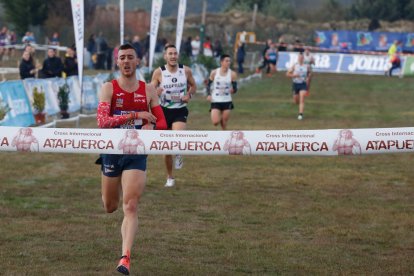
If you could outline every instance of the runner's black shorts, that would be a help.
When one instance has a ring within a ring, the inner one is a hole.
[[[172,128],[172,124],[176,122],[182,122],[186,123],[189,112],[187,108],[188,107],[176,108],[168,108],[162,107],[167,124],[168,129],[170,129]]]
[[[210,111],[213,109],[219,109],[221,111],[225,110],[229,110],[234,109],[234,106],[232,102],[214,102],[210,104],[212,105],[211,106]]]

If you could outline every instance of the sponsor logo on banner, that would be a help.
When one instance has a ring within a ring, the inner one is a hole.
[[[186,0],[180,0],[178,10],[177,20],[176,35],[176,43],[175,43],[177,50],[177,52],[180,52],[181,43],[184,25],[186,9]]]
[[[333,145],[333,151],[335,151],[340,155],[352,155],[361,154],[361,146],[359,142],[352,136],[354,136],[352,131],[348,129],[344,129],[339,131],[339,134]]]
[[[405,45],[405,47],[414,47],[414,34],[408,34],[407,37]]]
[[[299,141],[293,142],[280,141],[276,142],[259,142],[256,147],[256,151],[259,152],[284,151],[282,152],[324,152],[322,151],[329,152],[328,146],[326,142],[311,142]]]
[[[130,129],[126,131],[125,130],[125,134],[123,138],[118,144],[118,149],[123,151],[124,154],[145,154],[145,143],[139,138],[139,134],[137,130],[135,129]]]
[[[18,132],[13,138],[11,143],[12,147],[15,147],[17,151],[24,152],[38,152],[39,150],[39,144],[38,140],[33,134],[33,130],[30,128],[20,128]]]
[[[385,150],[394,152],[400,150],[414,150],[414,140],[410,139],[412,140],[372,140],[368,141],[366,148],[366,151],[381,151]]]
[[[329,69],[331,66],[331,62],[330,55],[324,54],[316,54],[318,55],[313,55],[315,60],[315,68],[320,69]]]
[[[374,140],[368,140],[366,147],[366,151],[391,151],[395,152],[401,150],[414,150],[414,136],[414,131],[376,131],[375,136],[381,138]],[[413,137],[413,139],[398,139],[397,136],[409,136]],[[383,139],[386,137],[392,137],[395,139],[388,139],[390,140]]]
[[[83,63],[84,29],[84,0],[71,0],[71,4],[73,20],[73,24],[75,33],[75,42],[77,54],[78,64],[78,75],[79,79],[80,87],[82,87],[83,75]]]
[[[250,144],[246,138],[245,140],[245,135],[243,131],[231,131],[230,136],[226,141],[223,147],[224,151],[228,151],[230,155],[251,155],[252,150]]]
[[[214,139],[208,137],[208,133],[166,133],[162,132],[159,134],[160,140],[152,140],[149,151],[181,151],[196,152],[194,151],[203,152],[214,152],[221,151],[222,147],[218,141],[214,141]],[[191,139],[191,140],[185,142],[184,138]],[[209,138],[207,141],[206,138]]]
[[[324,44],[326,40],[326,36],[324,32],[318,32],[317,30],[315,38],[315,44],[318,45]]]
[[[103,135],[99,132],[93,132],[89,130],[85,129],[84,131],[71,131],[55,129],[53,133],[53,139],[50,134],[46,136],[41,149],[52,149],[87,150],[112,150],[115,148],[112,140],[98,139]],[[79,137],[87,137],[91,139],[79,139]],[[64,136],[69,136],[65,139]]]
[[[308,153],[317,152],[328,152],[329,150],[327,142],[323,141],[302,141],[305,139],[314,139],[316,134],[276,134],[268,133],[265,137],[279,140],[281,141],[259,141],[256,146],[255,151],[258,152],[310,152]],[[296,141],[290,141],[288,140],[293,138],[302,140]]]
[[[355,55],[353,55],[352,57],[351,55],[352,61],[352,62],[347,68],[350,72],[361,71],[379,71],[384,72],[387,68],[388,61],[388,57],[386,56],[381,57],[381,56],[356,55]]]
[[[357,35],[357,46],[365,46],[371,44],[371,43],[373,39],[371,33],[367,32],[358,32]]]

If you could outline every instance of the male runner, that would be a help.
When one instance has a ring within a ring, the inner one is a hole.
[[[315,64],[315,60],[313,56],[310,52],[309,47],[305,47],[304,54],[304,64],[309,65],[311,69],[312,69]],[[310,91],[311,77],[313,76],[309,76],[307,83],[307,91],[305,95],[308,96],[310,95]]]
[[[235,94],[237,91],[237,74],[230,69],[231,60],[229,55],[222,55],[220,59],[220,68],[215,69],[211,72],[207,87],[207,94],[208,92],[207,100],[211,102],[211,117],[212,123],[216,126],[220,123],[222,130],[226,129],[228,120],[229,120],[231,110],[235,107],[232,102],[232,94]]]
[[[136,68],[139,62],[134,47],[128,43],[119,47],[117,62],[121,75],[118,79],[105,83],[101,90],[97,113],[97,123],[100,128],[121,128],[150,130],[154,129],[166,129],[166,122],[154,87],[136,79]],[[131,249],[138,227],[137,206],[144,189],[146,180],[146,155],[130,155],[102,154],[96,163],[101,164],[102,176],[102,199],[106,212],[113,213],[118,207],[120,196],[122,196],[124,217],[121,228],[122,240],[122,256],[116,269],[122,274],[129,275],[130,269],[130,257]]]
[[[156,69],[153,74],[151,83],[157,88],[157,93],[160,98],[160,102],[167,122],[168,129],[173,130],[185,130],[188,113],[187,104],[190,100],[192,95],[196,92],[196,84],[190,68],[178,63],[179,56],[175,45],[170,45],[165,46],[164,53],[164,57],[166,64]],[[175,185],[175,180],[173,176],[172,157],[171,155],[165,155],[165,162],[168,176],[165,186],[167,187],[171,187]],[[177,169],[181,168],[183,163],[181,155],[176,155],[175,165]]]
[[[292,78],[293,83],[292,87],[293,97],[294,103],[299,105],[299,111],[298,120],[302,120],[304,111],[305,100],[305,95],[307,91],[307,82],[311,75],[311,70],[309,65],[304,64],[304,57],[302,53],[298,53],[298,62],[288,70],[286,76]]]
[[[269,48],[266,52],[265,55],[268,62],[268,65],[270,66],[270,70],[271,71],[267,72],[267,76],[273,76],[271,75],[277,71],[277,69],[278,51],[274,43],[272,43]]]

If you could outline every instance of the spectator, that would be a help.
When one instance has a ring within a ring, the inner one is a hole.
[[[136,34],[133,38],[132,46],[134,47],[138,58],[141,60],[143,56],[143,51],[142,46],[140,41],[140,37],[137,35]]]
[[[198,54],[199,56],[200,50],[200,40],[199,36],[196,36],[194,40],[191,41],[192,53],[193,58],[197,58]]]
[[[4,47],[10,44],[8,37],[8,31],[7,27],[3,27],[0,32],[0,62],[3,58],[3,56],[6,52],[7,54],[7,49]]]
[[[42,73],[42,77],[45,78],[61,77],[62,75],[63,68],[63,64],[60,58],[56,56],[56,50],[54,49],[48,49],[48,53],[47,51],[48,57],[44,60],[43,64]]]
[[[402,51],[401,47],[400,46],[401,42],[397,40],[395,40],[388,50],[388,53],[390,60],[389,59],[390,65],[390,69],[385,73],[389,75],[387,76],[392,76],[392,71],[401,67],[401,61],[400,56],[399,56]]]
[[[298,52],[303,53],[304,50],[303,45],[299,38],[297,38],[296,37],[295,42],[293,46],[294,47],[293,50],[294,52]]]
[[[35,67],[34,62],[32,57],[28,51],[24,51],[22,57],[19,67],[19,71],[21,79],[32,78],[34,78],[36,73],[37,73],[37,69]]]
[[[100,33],[96,40],[97,52],[96,50],[97,56],[97,62],[95,68],[96,69],[105,70],[105,63],[107,59],[108,45],[104,37],[102,32],[100,32]]]
[[[112,66],[113,64],[112,69],[113,71],[117,71],[119,68],[116,61],[117,61],[118,57],[118,53],[120,45],[118,44],[117,43],[113,50],[112,55],[112,61],[113,59]]]
[[[15,32],[13,31],[9,31],[8,36],[9,40],[9,44],[12,46],[16,45],[17,43],[17,37]],[[13,47],[9,49],[9,54],[10,56],[14,56],[15,54],[15,48]]]
[[[36,44],[35,38],[34,37],[33,32],[29,32],[29,30],[22,39],[22,43],[27,44]]]
[[[72,47],[68,47],[67,50],[64,61],[64,66],[63,70],[65,73],[67,77],[75,75],[78,75],[78,63],[76,55],[76,49],[73,45]]]
[[[284,40],[284,37],[282,36],[280,36],[278,42],[278,52],[287,51],[287,45]]]
[[[190,35],[185,42],[183,44],[182,51],[187,57],[191,57],[192,55],[192,49],[191,44],[192,38]]]
[[[205,42],[203,44],[203,52],[204,56],[211,57],[213,56],[213,52],[211,42],[210,37],[207,36]]]
[[[50,38],[49,43],[50,45],[59,46],[60,44],[59,40],[59,36],[58,32],[54,32],[51,39]]]
[[[89,70],[90,69],[94,69],[95,65],[97,61],[96,48],[96,44],[95,35],[93,34],[91,34],[87,42],[87,51],[88,51],[90,55],[90,59],[88,63]]]
[[[237,57],[238,69],[238,73],[243,74],[244,72],[243,65],[245,57],[245,43],[241,41],[239,41],[237,51]]]
[[[220,40],[218,39],[216,40],[215,40],[213,49],[213,53],[216,58],[220,59],[220,58],[223,54],[223,48]]]
[[[277,71],[277,70],[278,50],[276,48],[274,43],[271,43],[269,49],[268,48],[265,55],[269,68],[270,66],[270,70],[271,71],[267,72],[267,76],[271,77],[273,73]]]
[[[267,54],[268,48],[269,50],[271,43],[272,45],[272,40],[270,39],[269,38],[266,42],[265,46],[262,52],[262,56],[263,60],[261,65],[256,69],[256,73],[261,73],[261,69],[262,71],[265,67],[266,69],[266,73],[269,74],[270,72],[270,68],[268,58],[266,54]]]

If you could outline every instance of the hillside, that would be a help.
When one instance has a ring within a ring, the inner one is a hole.
[[[288,0],[285,2],[290,2],[295,8],[299,13],[311,10],[316,10],[321,8],[326,1],[327,0]],[[207,0],[207,11],[210,13],[216,13],[221,12],[227,8],[230,4],[232,0]],[[125,7],[127,10],[142,9],[149,11],[151,10],[151,0],[125,0]],[[179,0],[169,0],[167,1],[163,1],[163,7],[162,16],[174,16],[176,13]],[[200,14],[202,11],[202,0],[187,0],[187,14]],[[108,4],[117,5],[119,4],[119,0],[101,0],[98,2],[102,5]],[[340,4],[348,7],[356,0],[337,0]]]

